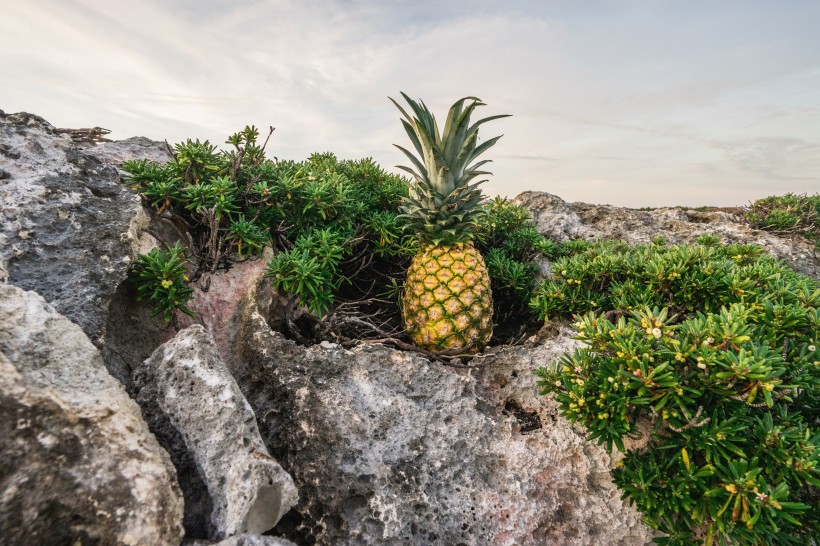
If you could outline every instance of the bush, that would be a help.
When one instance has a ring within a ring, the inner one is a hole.
[[[504,198],[498,197],[485,204],[477,219],[476,238],[477,248],[482,252],[489,271],[494,302],[494,323],[503,327],[514,323],[518,327],[525,326],[534,321],[536,317],[529,308],[528,304],[536,287],[536,279],[539,273],[537,260],[543,257],[552,258],[563,253],[558,245],[538,233],[528,211]]]
[[[633,246],[615,241],[586,242],[577,240],[562,247],[570,255],[556,261],[552,266],[552,277],[539,286],[529,305],[543,319],[562,317],[594,311],[616,313],[647,307],[669,307],[673,314],[689,312],[696,310],[715,311],[727,302],[742,296],[769,276],[775,277],[782,287],[789,276],[784,268],[768,257],[762,257],[763,250],[758,246],[734,244],[723,246],[683,245],[667,246],[656,244]]]
[[[617,243],[576,244],[575,255],[555,263],[555,276],[541,288],[533,306],[544,315],[559,317],[577,311],[576,336],[586,345],[561,359],[555,367],[538,370],[543,394],[555,393],[562,415],[585,426],[592,441],[627,453],[612,476],[628,501],[644,513],[646,523],[668,535],[655,541],[661,544],[810,544],[817,528],[820,504],[818,384],[820,380],[820,354],[816,337],[820,324],[820,291],[815,281],[801,276],[750,246],[628,246]],[[651,430],[646,447],[626,451],[625,438],[636,435],[642,422]]]
[[[144,202],[191,233],[192,281],[237,261],[261,256],[267,246],[276,254],[266,266],[274,288],[289,295],[289,314],[300,316],[299,304],[313,315],[287,322],[293,336],[305,342],[327,339],[345,342],[355,338],[399,335],[402,328],[397,298],[410,260],[417,250],[413,234],[408,232],[399,210],[401,199],[409,193],[407,179],[386,172],[370,159],[355,161],[339,160],[331,153],[314,154],[302,162],[270,160],[265,157],[265,145],[259,145],[257,128],[250,126],[228,138],[229,151],[219,151],[207,141],[191,140],[175,145],[173,160],[163,165],[143,160],[124,163],[127,183],[144,198]],[[537,324],[528,306],[538,269],[534,262],[542,255],[558,255],[560,248],[537,233],[527,212],[503,198],[486,203],[478,219],[479,247],[486,256],[496,303],[496,321],[506,325],[498,330],[499,340],[507,341],[522,328]]]
[[[163,165],[143,160],[126,162],[123,167],[128,174],[126,180],[145,202],[184,227],[191,235],[192,280],[233,262],[260,256],[267,246],[276,254],[268,265],[274,286],[295,296],[294,304],[301,304],[318,314],[327,313],[339,296],[348,300],[366,300],[387,289],[390,278],[402,274],[414,249],[398,218],[398,204],[409,188],[404,178],[386,173],[371,160],[340,161],[331,153],[314,154],[304,162],[269,160],[258,142],[258,129],[248,127],[228,138],[229,151],[220,151],[207,141],[189,140],[174,146],[173,160]],[[344,294],[338,294],[342,287],[348,288]]]
[[[744,210],[744,215],[747,221],[754,227],[782,235],[799,234],[814,242],[816,247],[820,249],[820,194],[809,196],[789,193],[781,196],[770,196],[756,201]]]
[[[139,295],[137,299],[151,301],[154,308],[151,316],[162,314],[165,322],[170,324],[177,309],[191,316],[194,314],[184,305],[191,299],[193,291],[187,284],[186,266],[189,261],[184,256],[184,250],[178,243],[173,246],[166,246],[166,251],[159,248],[154,249],[148,253],[140,255],[133,263],[130,272],[130,280],[136,284]]]

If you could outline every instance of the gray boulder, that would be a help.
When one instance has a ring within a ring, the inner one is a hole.
[[[692,243],[699,237],[706,234],[719,236],[723,243],[758,244],[800,273],[820,279],[820,257],[814,249],[812,243],[799,237],[785,238],[760,230],[753,229],[740,218],[741,209],[720,209],[698,210],[675,207],[640,210],[612,206],[583,203],[569,203],[550,193],[529,191],[516,196],[515,202],[528,209],[532,214],[539,232],[559,241],[564,241],[578,238],[590,240],[607,239],[619,239],[633,244],[647,243],[654,237],[660,235],[665,237],[669,243]]]
[[[183,546],[295,546],[294,543],[286,539],[272,536],[262,535],[243,534],[228,538],[224,540],[217,542],[199,541],[195,540],[183,542]]]
[[[177,545],[182,537],[182,498],[171,461],[148,429],[137,405],[104,367],[100,354],[81,329],[59,314],[37,294],[0,283],[0,465],[0,543],[20,545],[62,544]]]
[[[175,338],[157,349],[144,365],[136,370],[134,383],[138,393],[137,397],[152,428],[172,455],[179,470],[186,499],[186,528],[190,537],[205,536],[218,539],[244,533],[262,533],[274,527],[279,520],[297,501],[298,495],[291,478],[269,454],[259,434],[254,413],[217,353],[213,336],[200,325],[194,325],[179,332]]]
[[[501,352],[482,371],[454,369],[412,354],[376,345],[347,350],[332,344],[300,347],[269,328],[266,318],[271,299],[262,298],[263,284],[258,292],[248,294],[246,311],[236,319],[237,343],[231,369],[260,419],[260,430],[274,457],[291,473],[300,492],[300,502],[274,530],[297,543],[375,545],[457,544],[540,545],[646,544],[653,535],[636,512],[624,505],[608,474],[616,459],[584,440],[583,432],[558,417],[556,405],[537,395],[533,370],[573,346],[566,332],[540,346]]]
[[[120,182],[117,166],[126,159],[148,158],[161,160],[170,157],[164,144],[138,139],[101,144],[75,143],[68,136],[55,133],[54,127],[40,117],[26,113],[6,114],[0,111],[0,207],[0,277],[24,289],[38,292],[61,313],[80,326],[96,345],[101,346],[109,303],[118,285],[125,279],[130,260],[145,242],[140,239],[142,230],[149,222],[138,197]]]

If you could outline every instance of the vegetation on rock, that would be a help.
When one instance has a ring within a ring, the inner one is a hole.
[[[174,313],[177,309],[191,316],[194,314],[186,307],[187,302],[191,299],[193,291],[187,284],[186,266],[188,261],[184,256],[184,248],[177,243],[173,246],[166,245],[166,249],[156,248],[145,254],[140,255],[134,262],[130,271],[130,279],[136,284],[140,300],[148,300],[152,302],[154,309],[152,315],[162,314],[165,322],[170,323]]]
[[[784,195],[767,197],[756,201],[749,205],[744,212],[745,219],[754,227],[782,235],[801,235],[814,243],[816,248],[820,248],[820,194],[810,195],[797,195],[789,193]]]
[[[620,467],[614,471],[615,482],[623,491],[623,497],[643,511],[647,524],[667,534],[656,542],[663,544],[810,544],[820,518],[820,446],[818,392],[820,366],[817,333],[820,328],[820,289],[815,281],[797,274],[751,245],[718,246],[710,239],[709,245],[664,246],[660,243],[633,247],[616,242],[575,242],[564,247],[573,254],[553,263],[553,275],[538,290],[532,306],[545,318],[576,316],[575,331],[584,345],[551,367],[538,370],[543,393],[554,393],[564,416],[585,426],[591,440],[626,452]],[[627,449],[626,438],[635,436],[644,424],[649,436],[646,447]]]
[[[314,154],[302,162],[268,159],[256,128],[250,126],[228,138],[229,150],[221,151],[207,141],[189,140],[173,147],[173,159],[164,164],[141,160],[125,162],[126,180],[148,205],[179,228],[181,242],[175,255],[174,267],[187,258],[189,282],[205,281],[209,274],[236,261],[259,258],[267,247],[274,253],[266,265],[273,287],[287,295],[287,333],[305,344],[326,340],[352,344],[361,339],[403,339],[399,302],[403,287],[400,281],[420,245],[401,210],[410,186],[406,178],[387,173],[371,160],[339,160],[332,153]],[[505,343],[537,323],[527,305],[536,270],[535,261],[544,253],[554,252],[555,246],[536,232],[527,212],[505,199],[478,204],[470,229],[477,233],[476,244],[489,258],[488,264],[494,289],[498,287],[495,320],[505,322],[496,341]],[[176,280],[176,300],[158,291],[159,300],[148,298],[169,321],[175,309],[188,312],[181,297],[183,284]],[[167,254],[154,252],[151,260],[160,269]],[[147,296],[166,279],[157,276],[150,288],[140,289]],[[145,254],[135,261],[135,273],[147,259]]]

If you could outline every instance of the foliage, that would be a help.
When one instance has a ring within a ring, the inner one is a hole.
[[[357,283],[348,297],[364,299],[388,286],[387,278],[402,273],[414,248],[398,220],[400,200],[408,194],[407,181],[401,177],[386,173],[371,160],[340,161],[332,154],[314,154],[304,162],[268,160],[258,140],[259,132],[255,127],[247,127],[226,140],[232,149],[221,151],[207,141],[189,140],[174,147],[173,160],[163,165],[144,160],[130,161],[123,166],[130,186],[161,214],[181,220],[184,229],[192,234],[193,279],[235,261],[260,256],[267,246],[277,255],[269,262],[269,271],[277,275],[272,279],[276,288],[294,293],[298,301],[317,312],[326,312],[335,300],[337,289],[343,284]]]
[[[658,244],[632,246],[616,241],[585,242],[575,241],[562,247],[570,255],[553,262],[552,276],[539,286],[530,305],[541,318],[551,318],[597,311],[628,311],[645,307],[669,307],[674,314],[697,310],[716,311],[728,301],[734,301],[759,285],[769,275],[782,290],[790,278],[785,269],[763,254],[763,250],[758,246],[735,244],[720,246],[686,245],[665,246]]]
[[[574,326],[584,346],[565,356],[553,367],[538,371],[543,394],[554,393],[564,416],[585,426],[592,441],[627,452],[613,475],[625,498],[643,512],[646,522],[667,535],[656,540],[662,544],[810,544],[820,516],[818,455],[820,451],[818,391],[820,368],[817,333],[820,328],[820,289],[815,281],[799,275],[750,246],[628,246],[618,243],[575,244],[575,254],[554,264],[555,277],[544,284],[534,306],[543,314],[556,317],[578,312]],[[644,423],[650,431],[646,447],[627,449]]]
[[[191,140],[175,145],[173,160],[163,165],[141,159],[124,164],[128,183],[157,213],[170,218],[191,234],[191,279],[196,279],[232,262],[261,256],[265,248],[271,248],[275,256],[268,261],[268,272],[275,289],[293,295],[293,305],[300,304],[320,318],[330,316],[339,305],[354,306],[362,315],[383,314],[386,329],[393,334],[401,329],[397,304],[400,288],[395,279],[402,279],[418,245],[399,210],[409,190],[407,179],[387,173],[371,160],[339,160],[331,153],[314,154],[302,162],[267,159],[256,127],[248,127],[228,138],[229,151],[220,151],[207,141]],[[481,249],[487,253],[500,318],[513,317],[517,324],[531,319],[527,306],[536,269],[533,262],[540,254],[558,254],[558,247],[538,234],[525,210],[502,199],[480,206],[473,229],[478,230]]]
[[[799,234],[814,242],[816,247],[820,248],[820,194],[810,195],[799,195],[789,193],[779,196],[770,196],[756,201],[744,210],[744,215],[747,221],[751,223],[753,227],[779,234]]]
[[[228,138],[229,151],[221,151],[207,141],[188,140],[173,147],[174,158],[165,165],[143,160],[125,162],[126,182],[152,207],[190,234],[190,276],[193,281],[235,261],[261,257],[266,247],[274,252],[267,269],[275,289],[293,295],[293,305],[301,305],[320,319],[332,315],[340,305],[353,306],[363,315],[381,314],[385,331],[392,334],[401,330],[398,303],[401,287],[395,279],[402,279],[421,242],[411,233],[400,209],[409,189],[407,179],[386,172],[370,159],[340,160],[330,153],[314,154],[302,162],[267,159],[256,127],[248,127]],[[535,260],[542,255],[555,257],[562,252],[558,246],[538,234],[526,210],[503,199],[481,204],[472,224],[481,251],[486,255],[495,293],[497,321],[533,324],[535,316],[527,310],[537,271]],[[314,320],[299,328],[315,328]],[[348,331],[349,338],[362,333]]]
[[[505,198],[498,197],[484,204],[477,217],[475,232],[477,248],[482,252],[490,274],[495,308],[495,323],[501,325],[510,323],[525,324],[535,317],[527,306],[536,287],[536,279],[539,273],[537,262],[541,257],[554,258],[563,254],[560,246],[538,233],[528,211]]]
[[[194,314],[184,305],[192,298],[193,290],[187,285],[186,266],[188,262],[184,255],[184,248],[177,243],[173,246],[166,246],[166,250],[157,247],[148,253],[140,255],[133,263],[130,273],[130,280],[136,284],[139,295],[138,299],[151,301],[155,307],[151,315],[163,314],[163,318],[166,323],[170,323],[177,309],[191,316]]]
[[[344,245],[344,238],[340,233],[329,230],[316,230],[299,236],[290,251],[280,253],[268,262],[268,273],[275,289],[299,296],[301,303],[308,306],[310,310],[318,314],[326,313],[334,300],[334,295],[343,279],[339,270],[340,263],[345,254],[349,254],[350,249]]]

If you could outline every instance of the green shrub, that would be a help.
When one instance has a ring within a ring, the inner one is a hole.
[[[713,311],[719,309],[729,299],[741,296],[768,274],[782,280],[787,276],[785,269],[769,258],[762,256],[763,252],[759,246],[737,244],[722,246],[682,245],[664,246],[654,244],[634,246],[615,241],[586,242],[577,241],[562,247],[571,254],[554,262],[552,266],[552,277],[539,286],[530,304],[534,311],[543,319],[581,314],[591,311],[628,311],[645,307],[669,307],[673,313],[690,312],[696,310]]]
[[[499,325],[514,323],[518,325],[526,324],[536,318],[528,306],[536,285],[536,279],[539,273],[537,262],[542,257],[553,258],[563,254],[560,246],[538,233],[528,211],[505,198],[498,197],[485,204],[477,219],[476,236],[477,248],[482,252],[489,271],[494,302],[494,322]]]
[[[235,261],[260,256],[265,247],[271,247],[276,255],[268,264],[275,288],[296,294],[299,302],[318,313],[325,313],[333,304],[342,285],[353,286],[344,297],[351,299],[366,299],[387,287],[388,278],[402,273],[412,248],[397,217],[400,199],[408,190],[406,179],[385,172],[369,159],[341,162],[332,154],[314,154],[304,162],[269,160],[258,142],[259,132],[253,127],[248,127],[228,138],[231,149],[221,152],[207,141],[189,140],[174,147],[173,160],[164,165],[142,160],[128,162],[123,166],[128,184],[160,213],[179,218],[192,235],[193,279]]]
[[[656,540],[659,544],[811,544],[820,517],[819,412],[820,355],[817,336],[820,326],[820,289],[815,281],[799,275],[750,246],[628,246],[617,243],[576,244],[575,255],[555,263],[555,276],[540,289],[533,307],[552,317],[579,312],[574,327],[584,346],[565,356],[555,366],[538,370],[543,394],[554,392],[563,416],[586,427],[590,440],[627,453],[613,475],[625,498],[642,512],[647,523],[667,535]],[[650,428],[647,446],[629,450],[625,439],[636,436],[643,422]]]
[[[756,201],[744,210],[744,215],[747,221],[754,227],[782,235],[799,234],[814,242],[816,247],[820,247],[820,194],[810,195],[798,195],[789,193],[781,196],[770,196]]]
[[[370,159],[353,161],[339,160],[331,153],[313,154],[303,162],[268,160],[256,127],[248,127],[228,138],[229,150],[221,151],[207,141],[188,140],[173,147],[173,160],[164,165],[142,160],[126,162],[127,182],[157,212],[178,221],[192,234],[192,276],[194,280],[232,262],[260,256],[267,246],[275,252],[266,269],[274,286],[321,319],[332,314],[341,304],[363,316],[380,316],[380,331],[398,335],[401,328],[398,309],[399,280],[403,280],[416,245],[399,212],[400,200],[410,192],[407,179],[386,172]],[[496,303],[496,321],[517,326],[537,324],[528,306],[538,269],[534,262],[541,256],[557,257],[563,250],[537,233],[527,211],[503,198],[486,203],[478,221],[479,249],[487,255]],[[358,332],[347,332],[347,337],[355,337]]]
[[[703,246],[716,246],[721,243],[721,239],[718,235],[712,234],[703,234],[696,239],[696,243]]]
[[[173,246],[166,246],[166,251],[159,248],[154,249],[146,254],[142,254],[133,262],[129,278],[137,287],[139,300],[149,300],[154,306],[152,316],[162,314],[165,322],[170,324],[177,309],[191,316],[194,314],[184,305],[192,298],[193,290],[187,285],[186,266],[188,262],[184,255],[184,248],[177,243]]]

